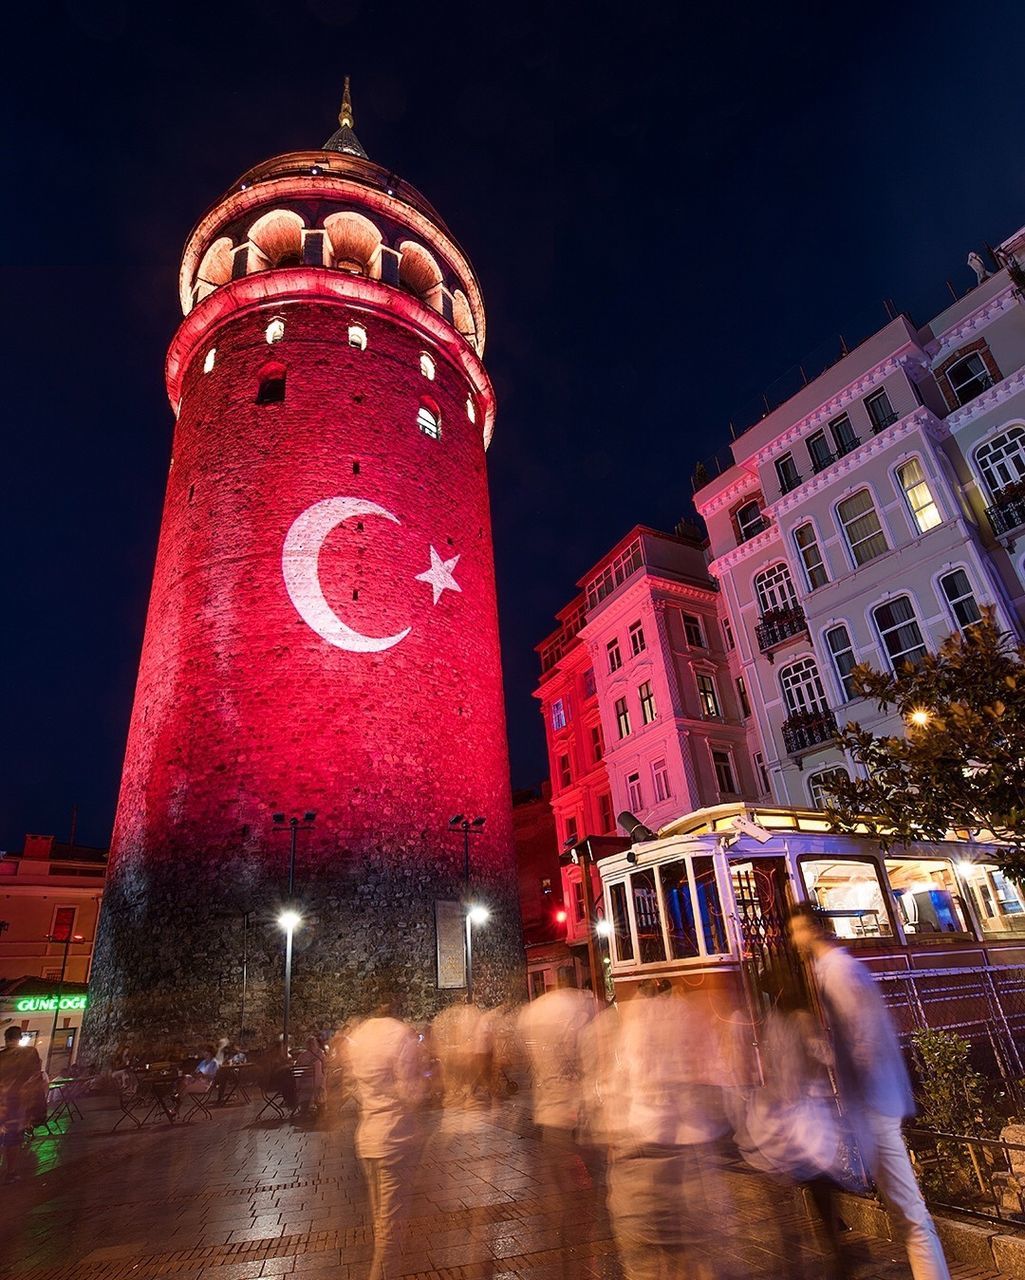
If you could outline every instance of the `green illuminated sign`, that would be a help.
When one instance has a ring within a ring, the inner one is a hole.
[[[15,1002],[15,1010],[21,1013],[44,1012],[54,1012],[58,1010],[58,998],[55,994],[48,996],[33,996],[18,998]],[[59,1000],[59,1010],[64,1011],[80,1011],[85,1009],[87,1005],[87,994],[70,994],[61,996]]]

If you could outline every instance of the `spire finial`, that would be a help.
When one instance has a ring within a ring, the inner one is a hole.
[[[350,76],[345,76],[344,80],[343,97],[338,119],[341,127],[354,128],[354,118],[351,99],[350,88]]]

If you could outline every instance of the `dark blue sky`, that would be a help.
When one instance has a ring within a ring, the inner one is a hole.
[[[68,1],[9,14],[1,239],[5,365],[3,545],[6,553],[0,847],[17,847],[25,830],[66,834],[73,803],[79,806],[79,838],[104,843],[110,834],[173,428],[161,378],[164,352],[179,319],[175,282],[180,249],[192,224],[241,172],[271,154],[320,144],[333,130],[343,74],[352,74],[359,136],[372,156],[417,184],[440,211],[479,269],[489,313],[487,362],[499,392],[499,419],[490,462],[514,785],[532,785],[545,772],[533,650],[582,573],[636,521],[668,527],[687,511],[693,462],[727,441],[727,424],[764,386],[841,330],[853,341],[883,323],[885,296],[922,322],[946,303],[945,277],[968,285],[965,254],[1025,223],[1025,106],[1021,70],[1025,15],[1016,3],[825,6],[720,6],[695,16],[686,5],[337,3],[332,0],[251,0],[246,4]]]

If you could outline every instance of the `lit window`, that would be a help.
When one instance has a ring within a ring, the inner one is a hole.
[[[645,681],[638,689],[643,724],[653,723],[657,715],[655,700],[650,681]]]
[[[847,780],[848,775],[845,769],[838,767],[817,771],[808,778],[808,789],[812,807],[823,810],[832,795],[838,780]]]
[[[957,869],[971,896],[981,921],[983,931],[986,935],[1020,939],[1025,928],[1025,909],[1021,892],[994,865],[975,865],[966,862],[958,864]]]
[[[976,458],[987,484],[990,494],[995,498],[1007,487],[1025,481],[1025,428],[1017,425],[980,446],[976,452]]]
[[[466,407],[467,416],[471,424],[476,424],[476,409],[472,397],[467,396]]]
[[[825,637],[837,675],[842,687],[845,700],[850,701],[857,696],[851,673],[857,661],[847,628],[843,625],[838,625],[826,631]]]
[[[743,718],[748,718],[751,714],[751,709],[746,689],[745,679],[741,676],[737,676],[735,681],[739,703]]]
[[[634,950],[627,906],[627,887],[625,882],[619,882],[609,886],[609,902],[616,959],[620,961],[630,961],[634,959]]]
[[[211,348],[206,354],[203,365],[203,370],[204,374],[211,372],[215,366],[216,352],[216,348]]]
[[[722,617],[721,624],[725,645],[727,651],[733,651],[736,646],[732,626],[728,617]]]
[[[273,318],[267,326],[265,333],[265,339],[268,344],[273,344],[279,341],[283,338],[285,330],[284,321],[280,318]]]
[[[916,663],[926,655],[926,647],[911,604],[909,597],[901,596],[872,610],[874,618],[893,670],[896,674],[905,662]]]
[[[594,762],[597,763],[602,760],[604,753],[604,741],[602,728],[600,724],[591,727],[591,738],[592,754]]]
[[[730,751],[721,749],[712,751],[712,759],[715,772],[717,786],[720,794],[737,794],[737,788]]]
[[[969,578],[963,569],[958,569],[943,576],[940,580],[940,584],[959,629],[964,631],[981,621],[981,614],[973,592]]]
[[[765,763],[763,752],[753,752],[753,762],[755,767],[756,777],[761,787],[761,794],[771,796],[772,793],[770,779]]]
[[[814,590],[828,583],[828,577],[812,524],[806,523],[795,528],[793,536],[801,559],[809,589]]]
[[[419,360],[420,370],[421,374],[429,380],[433,381],[435,377],[435,364],[433,359],[426,353],[421,353]]]
[[[906,935],[922,936],[932,939],[941,934],[963,934],[968,932],[959,888],[950,863],[945,860],[929,860],[918,858],[886,858],[885,864],[889,885]]]
[[[618,638],[615,638],[607,643],[606,648],[608,659],[610,673],[613,673],[622,667],[622,658]]]
[[[598,798],[599,821],[601,833],[606,833],[614,831],[615,827],[611,794],[603,791]]]
[[[643,809],[643,798],[639,773],[632,773],[626,776],[629,809],[636,815]]]
[[[923,534],[943,522],[926,480],[919,459],[914,458],[897,468],[897,477],[918,530]]]
[[[666,956],[658,903],[654,868],[636,872],[630,878],[634,915],[637,933],[640,963],[665,962]]]
[[[417,413],[417,424],[421,432],[431,438],[436,440],[440,438],[441,430],[440,415],[425,405],[421,405]]]
[[[791,609],[798,603],[788,567],[785,563],[780,562],[759,573],[755,578],[754,584],[760,610],[762,615],[779,610]]]
[[[946,373],[947,380],[959,406],[963,406],[993,385],[993,380],[982,357],[977,353],[973,352],[951,366]]]
[[[551,720],[553,731],[559,731],[566,728],[567,722],[567,716],[565,703],[563,699],[557,699],[552,703],[551,710]]]
[[[799,866],[809,900],[819,908],[836,937],[849,939],[893,936],[877,865],[871,860],[801,858]]]
[[[646,644],[642,624],[639,620],[629,626],[629,636],[632,655],[636,656],[646,649]]]
[[[683,614],[682,616],[687,644],[693,647],[705,647],[704,637],[700,621],[695,615]]]
[[[361,351],[365,351],[367,344],[367,333],[364,327],[357,324],[349,325],[348,332],[348,345]]]
[[[838,504],[837,513],[855,565],[859,566],[884,553],[889,549],[868,489],[863,489]]]
[[[702,715],[707,718],[719,718],[721,714],[717,690],[713,677],[707,674],[697,674],[697,685]]]
[[[762,514],[760,500],[753,500],[739,507],[735,514],[735,519],[739,542],[745,542],[767,528],[767,522]]]
[[[697,957],[701,952],[700,941],[705,954],[719,954],[729,950],[724,913],[721,908],[712,857],[695,857],[689,860],[691,869],[688,874],[688,860],[682,859],[660,865],[659,872],[672,957],[679,960]],[[695,927],[694,899],[698,905],[700,930]]]
[[[873,433],[877,434],[897,420],[898,415],[894,412],[886,390],[881,390],[866,398],[865,403],[872,425]]]
[[[631,724],[629,711],[626,698],[624,697],[617,700],[615,704],[615,711],[617,723],[618,737],[622,739],[629,735],[631,731]]]
[[[665,759],[658,759],[651,764],[654,791],[656,803],[660,803],[669,799],[671,795],[671,790],[669,773]]]
[[[810,657],[806,657],[784,668],[779,675],[780,683],[787,709],[790,716],[821,712],[828,709],[825,694],[815,660]]]

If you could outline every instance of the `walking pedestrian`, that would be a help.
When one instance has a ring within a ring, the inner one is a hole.
[[[806,901],[793,906],[789,919],[790,936],[801,957],[809,959],[832,1038],[835,1070],[841,1103],[858,1141],[863,1161],[904,1243],[914,1280],[949,1280],[949,1271],[934,1223],[919,1188],[901,1132],[901,1121],[916,1112],[910,1082],[894,1024],[871,973],[828,933],[822,913]]]

